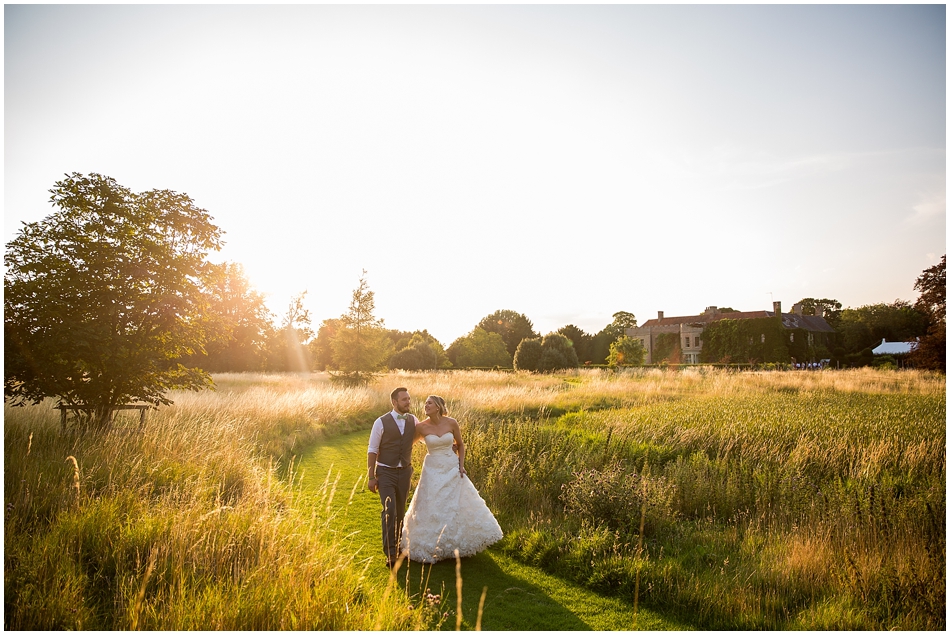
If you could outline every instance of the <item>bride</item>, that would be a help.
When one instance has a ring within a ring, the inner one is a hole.
[[[430,563],[454,557],[457,548],[460,557],[473,555],[501,539],[503,535],[500,526],[467,476],[464,466],[465,448],[457,421],[447,415],[444,399],[435,395],[427,397],[424,408],[427,418],[415,425],[415,436],[424,440],[428,452],[424,460],[419,482],[405,517],[400,544],[412,561]],[[458,456],[453,451],[453,442],[457,446]]]

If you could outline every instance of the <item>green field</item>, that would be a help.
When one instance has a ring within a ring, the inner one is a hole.
[[[496,549],[492,549],[461,561],[459,573],[463,583],[462,629],[469,630],[479,625],[486,630],[625,630],[634,627],[633,607],[628,598],[600,594],[522,563]],[[336,513],[332,528],[347,539],[339,541],[340,549],[359,554],[368,561],[367,578],[378,588],[385,588],[390,571],[384,568],[380,546],[379,498],[362,487],[365,483],[365,455],[368,436],[363,430],[336,436],[323,443],[301,460],[298,469],[305,473],[303,481],[322,485],[316,491],[337,488],[331,508]],[[413,602],[429,593],[439,596],[442,620],[429,626],[452,630],[456,629],[457,603],[456,585],[458,580],[455,561],[444,561],[432,566],[404,562],[395,578],[393,588]],[[636,624],[639,628],[653,630],[689,628],[647,610],[637,610]],[[485,594],[481,623],[477,622],[482,590]],[[354,492],[349,483],[359,483],[360,488]]]
[[[409,386],[418,410],[427,393],[443,395],[466,435],[468,471],[507,533],[502,543],[462,563],[462,628],[475,628],[482,591],[487,586],[480,626],[490,630],[751,629],[945,629],[946,391],[944,376],[914,372],[874,371],[740,373],[695,369],[689,371],[581,372],[541,376],[489,372],[395,373],[364,389],[335,387],[324,375],[221,375],[215,392],[174,394],[175,405],[150,414],[144,431],[121,417],[110,433],[62,436],[53,404],[5,410],[5,627],[11,629],[455,629],[457,616],[455,562],[405,568],[389,581],[379,547],[377,503],[361,483],[366,435],[373,419],[388,408],[388,392],[396,385]]]

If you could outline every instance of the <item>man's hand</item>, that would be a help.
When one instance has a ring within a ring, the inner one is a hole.
[[[367,483],[369,491],[375,494],[378,490],[378,480],[376,472],[376,465],[377,453],[372,452],[368,452],[367,457]]]

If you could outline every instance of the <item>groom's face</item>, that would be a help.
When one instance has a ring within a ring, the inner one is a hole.
[[[400,391],[397,395],[393,402],[394,407],[397,412],[401,414],[407,414],[410,410],[411,399],[408,391]]]

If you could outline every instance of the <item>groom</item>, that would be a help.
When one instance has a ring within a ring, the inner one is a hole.
[[[368,489],[374,493],[378,493],[382,504],[381,518],[383,550],[387,558],[387,566],[393,567],[399,554],[398,549],[412,473],[411,457],[415,434],[415,417],[409,413],[411,399],[407,388],[399,387],[391,392],[393,410],[375,420],[368,445],[367,467]]]

